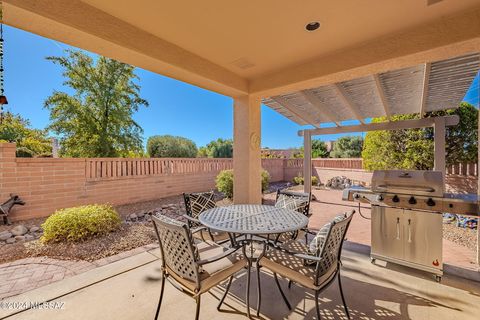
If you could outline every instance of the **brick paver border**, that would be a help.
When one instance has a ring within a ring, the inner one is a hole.
[[[22,259],[0,265],[0,300],[20,294],[36,288],[44,286],[71,276],[76,275],[101,266],[118,261],[125,258],[156,248],[157,244],[154,243],[91,262],[80,260],[66,260],[54,259],[46,257],[35,257]]]

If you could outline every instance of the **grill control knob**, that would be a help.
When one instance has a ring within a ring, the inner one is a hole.
[[[392,199],[393,202],[398,203],[400,200],[398,196],[396,195],[394,195]]]
[[[383,195],[379,194],[378,196],[377,194],[376,201],[380,202],[384,200],[384,199]]]
[[[360,194],[356,193],[353,194],[353,199],[359,199],[360,198]]]
[[[411,196],[408,201],[409,204],[414,205],[418,202],[417,201],[413,196]]]
[[[436,203],[435,202],[432,198],[429,198],[426,202],[427,205],[433,207],[431,206],[435,206]]]

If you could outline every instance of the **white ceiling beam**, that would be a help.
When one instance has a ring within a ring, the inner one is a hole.
[[[385,94],[380,78],[378,74],[374,74],[373,76],[374,78],[377,91],[378,94],[382,103],[383,108],[386,116],[388,120],[389,119],[391,115],[391,111],[388,100]]]
[[[397,121],[373,123],[358,125],[311,129],[297,131],[299,136],[304,136],[305,132],[312,136],[318,135],[339,134],[344,133],[365,132],[383,130],[394,130],[418,128],[429,127],[433,127],[435,124],[435,119],[439,117],[430,117],[428,118],[424,118],[418,119]],[[444,116],[445,122],[445,126],[454,126],[459,124],[459,115],[453,115],[451,116]]]
[[[303,115],[297,111],[295,110],[297,106],[292,105],[288,100],[280,96],[275,96],[277,97],[271,97],[271,99],[285,108],[291,113],[303,121],[307,124],[313,125],[314,127],[319,128],[319,124],[313,124],[311,120],[309,120]]]
[[[426,111],[426,106],[428,95],[428,88],[430,76],[431,67],[431,63],[425,63],[424,72],[423,86],[422,91],[422,95],[420,109],[420,116],[423,117]]]
[[[304,91],[300,91],[300,94],[313,106],[325,116],[328,120],[329,121],[334,123],[337,127],[341,125],[340,121],[339,121],[337,116],[332,112],[329,110],[327,106],[323,104],[323,103],[314,93],[309,90],[302,90]]]
[[[435,119],[439,117],[433,117],[429,118],[424,118],[420,119],[396,121],[361,124],[353,126],[346,126],[327,128],[323,128],[300,130],[299,129],[298,134],[301,138],[306,132],[310,135],[315,136],[329,134],[376,131],[381,130],[395,130],[419,128],[432,127],[435,125]],[[445,120],[445,126],[449,127],[452,126],[456,126],[460,122],[460,118],[457,114],[452,116],[444,116]]]
[[[344,103],[354,115],[355,119],[359,121],[363,124],[365,124],[365,122],[363,118],[358,109],[353,102],[349,99],[348,94],[345,90],[341,84],[336,83],[333,86],[335,89],[338,96]]]

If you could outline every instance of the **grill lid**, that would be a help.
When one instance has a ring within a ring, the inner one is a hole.
[[[435,197],[443,197],[444,191],[444,185],[442,172],[438,171],[403,170],[375,170],[373,173],[371,185],[372,191],[377,192],[397,193],[402,194],[421,195]]]

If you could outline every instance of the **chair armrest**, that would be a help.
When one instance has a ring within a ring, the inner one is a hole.
[[[307,228],[305,228],[301,230],[308,234],[315,235],[317,235],[318,230],[317,232],[311,230]]]
[[[295,256],[297,254],[301,254],[298,252],[294,252],[286,249],[279,246],[278,245],[277,243],[270,243],[269,246],[273,247],[275,249],[283,252],[290,255]]]
[[[186,214],[184,214],[181,216],[191,222],[198,223],[196,224],[201,224],[201,222],[197,219],[190,216]]]
[[[237,251],[240,247],[241,246],[235,248],[231,248],[221,254],[215,256],[208,259],[205,259],[197,261],[196,264],[200,266],[203,265],[217,261],[226,257],[232,254]]]
[[[322,258],[315,256],[304,254],[292,254],[296,257],[306,260],[314,261],[318,262],[322,261]]]
[[[205,226],[199,226],[201,227],[197,227],[193,229],[190,229],[191,233],[194,234],[203,230],[207,230],[209,229]]]

